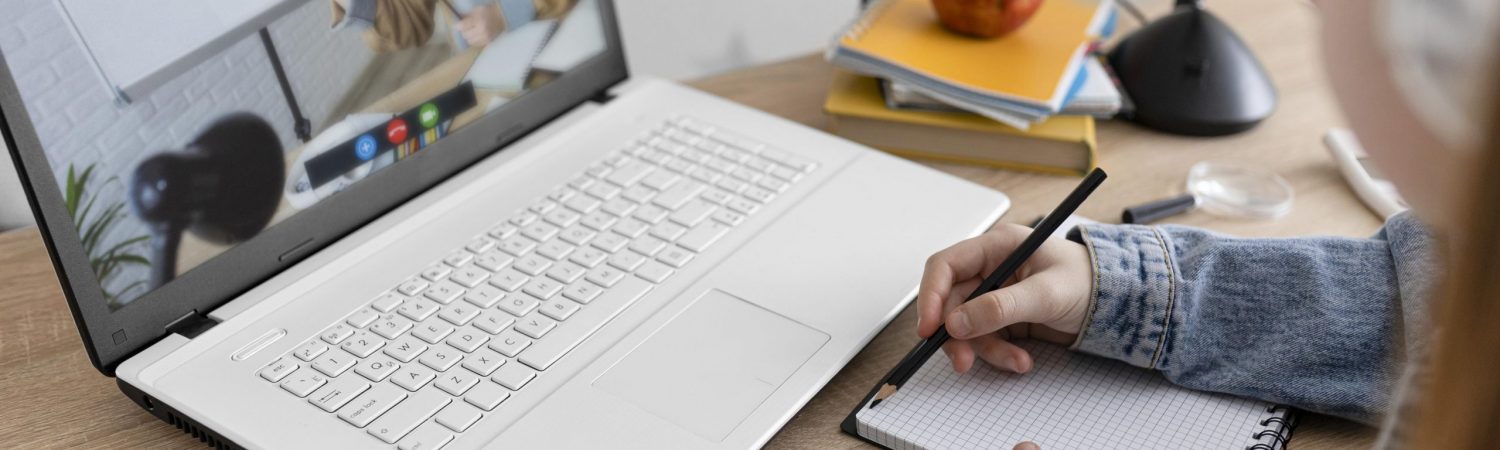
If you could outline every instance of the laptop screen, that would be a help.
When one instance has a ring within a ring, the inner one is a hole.
[[[13,2],[0,19],[0,47],[21,99],[110,310],[120,308],[294,216],[313,209],[369,176],[431,150],[433,144],[458,134],[522,96],[537,91],[606,49],[606,32],[595,0],[168,0],[143,4],[110,0],[59,0],[50,2]]]

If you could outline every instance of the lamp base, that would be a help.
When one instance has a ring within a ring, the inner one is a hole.
[[[1197,136],[1217,136],[1233,134],[1251,129],[1271,114],[1276,106],[1276,93],[1266,72],[1249,49],[1229,27],[1194,2],[1179,2],[1179,6],[1171,13],[1147,24],[1124,39],[1108,54],[1108,61],[1136,109],[1123,117],[1147,127],[1168,133]]]

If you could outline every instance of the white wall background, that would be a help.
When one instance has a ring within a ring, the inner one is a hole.
[[[59,117],[40,121],[44,145],[64,145],[51,162],[61,168],[76,160],[106,160],[119,167],[131,167],[143,153],[121,152],[116,148],[158,149],[187,138],[202,124],[190,121],[162,130],[140,130],[140,121],[159,111],[182,111],[190,96],[226,94],[205,89],[207,81],[230,75],[259,79],[254,92],[243,93],[265,100],[263,106],[231,97],[222,99],[261,111],[282,133],[287,145],[292,145],[287,113],[267,66],[249,61],[261,56],[259,43],[250,38],[228,51],[223,65],[181,77],[138,105],[135,112],[110,111],[112,99],[85,65],[84,56],[71,44],[55,7],[47,0],[0,0],[0,46],[8,50],[25,46],[33,50],[11,57],[20,83],[62,93],[80,90],[91,94],[49,99]],[[631,74],[690,80],[751,65],[779,60],[821,50],[856,14],[860,0],[616,0]],[[0,161],[0,231],[29,223],[31,218],[6,157]],[[313,1],[286,20],[278,21],[271,29],[274,38],[290,37],[290,33],[326,30],[328,8],[319,0]],[[296,52],[288,48],[281,48],[298,97],[344,91],[333,87],[313,86],[295,71],[310,61],[329,61],[329,50]],[[68,132],[78,123],[116,118],[121,114],[128,116],[126,121],[104,133],[104,138]],[[333,103],[303,100],[304,113],[316,122],[327,112],[317,109]],[[321,66],[362,67],[361,61]],[[211,108],[212,102],[193,102],[193,108]],[[106,142],[130,142],[129,146],[102,146]],[[46,45],[23,45],[29,42],[51,42]],[[366,53],[353,51],[337,54],[362,55]]]

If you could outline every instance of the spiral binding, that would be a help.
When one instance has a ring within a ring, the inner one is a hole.
[[[1276,414],[1261,421],[1259,425],[1269,427],[1251,434],[1256,443],[1246,447],[1246,450],[1284,450],[1288,443],[1298,423],[1296,411],[1286,405],[1272,405],[1265,410],[1270,414]],[[1271,442],[1261,442],[1269,437]]]
[[[861,38],[868,30],[872,22],[885,13],[885,9],[889,8],[893,1],[889,0],[876,0],[868,3],[864,11],[858,19],[846,29],[842,39],[857,40]]]

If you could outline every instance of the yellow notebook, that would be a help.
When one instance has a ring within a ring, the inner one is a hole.
[[[832,51],[830,58],[835,63],[869,75],[900,80],[961,97],[982,96],[992,101],[1054,112],[1059,110],[1082,67],[1082,59],[1096,31],[1102,27],[1109,10],[1098,0],[1046,0],[1027,24],[1014,32],[996,39],[977,39],[949,32],[939,23],[930,0],[883,0],[868,8],[863,17],[849,28]]]
[[[834,117],[833,131],[846,138],[899,155],[1055,174],[1082,175],[1096,166],[1096,144],[1094,120],[1091,116],[1054,116],[1023,131],[974,114],[962,113],[892,110],[884,103],[877,79],[836,72],[824,109]]]

